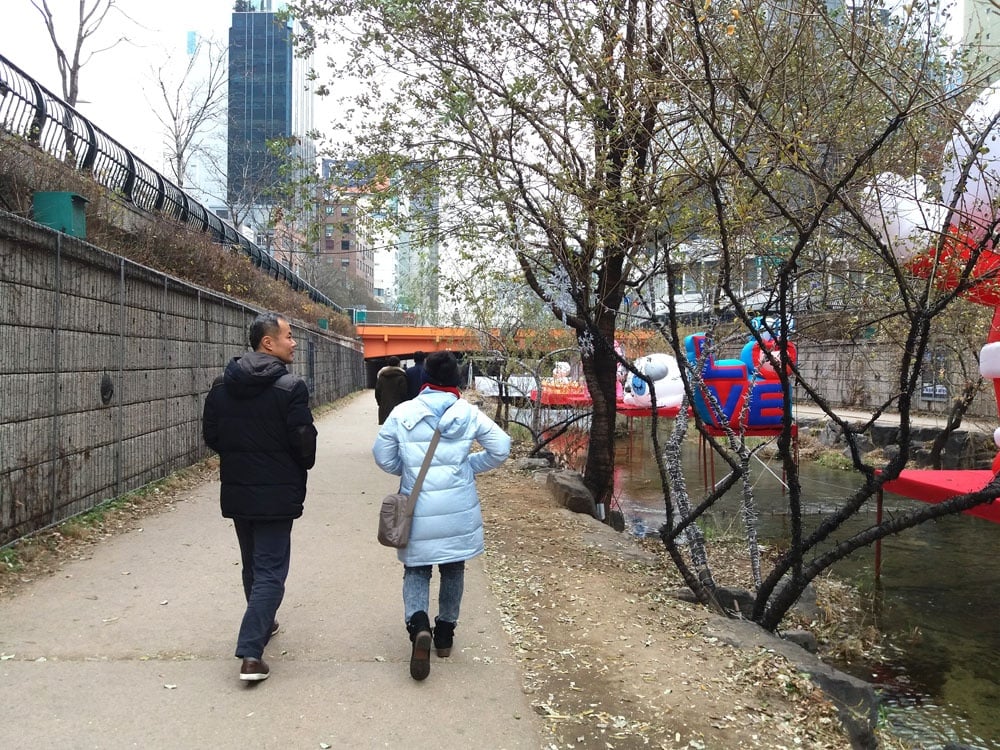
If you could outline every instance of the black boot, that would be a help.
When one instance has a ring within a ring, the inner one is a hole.
[[[437,656],[442,657],[446,657],[450,656],[453,644],[453,637],[456,623],[441,620],[436,618],[433,633],[433,639],[436,650]]]
[[[410,673],[412,678],[419,681],[426,679],[430,670],[430,652],[432,640],[432,636],[429,619],[427,613],[423,611],[417,611],[406,625],[412,645],[410,665]]]

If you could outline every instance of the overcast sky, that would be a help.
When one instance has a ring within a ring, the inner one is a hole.
[[[98,50],[123,37],[127,40],[106,51],[95,54],[80,73],[79,109],[100,127],[155,167],[163,169],[162,127],[151,111],[151,103],[156,103],[155,79],[151,68],[171,55],[180,67],[185,63],[188,35],[191,31],[226,46],[234,0],[119,0],[99,32],[89,40],[87,50]],[[61,97],[61,86],[54,53],[41,16],[28,0],[2,0],[4,15],[0,28],[0,53]],[[66,48],[71,50],[79,4],[78,0],[49,0]],[[324,108],[333,115],[334,101],[319,100],[316,105],[315,124],[321,128],[324,121]],[[903,0],[886,0],[890,4]],[[947,5],[954,0],[941,0]]]
[[[96,124],[155,167],[162,168],[162,126],[151,112],[151,103],[156,102],[155,78],[151,68],[170,56],[182,67],[186,62],[188,32],[193,32],[226,45],[232,13],[233,0],[119,0],[98,33],[89,40],[86,49],[98,50],[123,37],[128,40],[95,55],[80,72],[79,110]],[[61,86],[55,55],[42,18],[29,0],[3,0],[4,19],[0,27],[0,53],[61,97]],[[78,0],[49,0],[65,49],[71,50],[77,25]]]

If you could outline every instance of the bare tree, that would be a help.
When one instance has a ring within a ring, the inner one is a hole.
[[[266,226],[272,222],[274,211],[282,202],[282,186],[279,174],[260,169],[258,157],[247,149],[241,149],[235,157],[229,155],[225,135],[210,138],[199,150],[201,162],[208,173],[202,187],[213,201],[224,206],[229,220],[237,228],[252,225],[256,227]],[[232,181],[239,186],[237,190],[230,190],[230,178],[235,175],[238,179]],[[285,139],[274,142],[278,147]]]
[[[94,0],[93,5],[88,5],[87,0],[79,0],[79,10],[71,46],[64,46],[60,41],[56,26],[56,18],[51,9],[48,0],[30,0],[32,5],[41,14],[54,49],[61,80],[63,98],[73,109],[77,105],[79,94],[79,78],[81,70],[95,54],[109,50],[127,39],[123,36],[97,49],[85,53],[84,48],[90,38],[97,34],[111,10],[116,8],[114,0]],[[64,109],[61,117],[64,128],[65,159],[72,164],[78,158],[76,141],[78,133],[74,132],[74,117],[70,109]]]
[[[160,97],[152,110],[164,128],[164,142],[166,158],[175,182],[182,187],[186,184],[189,164],[195,155],[207,153],[201,141],[207,131],[224,119],[226,108],[226,91],[227,75],[225,50],[211,40],[200,39],[190,55],[179,78],[172,78],[174,63],[170,58],[151,69]]]
[[[98,32],[113,9],[120,11],[116,6],[116,0],[94,0],[92,5],[85,0],[79,0],[78,13],[72,46],[64,46],[57,33],[56,18],[50,7],[49,0],[30,0],[33,7],[39,12],[43,19],[54,49],[61,80],[63,98],[70,105],[76,107],[79,95],[79,77],[81,69],[88,63],[93,56],[110,49],[125,41],[126,36],[120,36],[97,49],[85,53],[84,48],[88,41]]]
[[[811,580],[841,559],[881,538],[994,499],[1000,490],[996,483],[938,506],[923,506],[874,524],[864,518],[884,482],[897,477],[909,459],[912,417],[926,352],[960,297],[982,282],[972,270],[988,248],[985,239],[972,243],[959,271],[930,271],[921,279],[909,262],[911,254],[925,254],[932,268],[949,267],[952,216],[959,232],[964,180],[938,220],[925,211],[926,230],[913,239],[887,229],[899,216],[896,207],[873,213],[864,206],[890,206],[891,192],[876,188],[887,171],[936,179],[952,132],[976,154],[985,137],[959,115],[982,81],[956,82],[963,73],[944,56],[934,15],[919,12],[888,19],[866,5],[844,15],[820,0],[804,0],[794,5],[775,1],[761,14],[744,7],[684,11],[680,32],[671,39],[669,70],[681,82],[679,102],[692,127],[669,133],[678,164],[699,186],[702,233],[712,239],[718,261],[714,285],[719,307],[736,320],[730,339],[719,335],[716,357],[750,342],[775,354],[767,360],[779,376],[782,407],[777,443],[787,481],[789,540],[768,570],[756,549],[753,488],[746,481],[752,450],[741,414],[733,414],[721,438],[695,421],[733,473],[701,498],[689,495],[677,456],[686,421],[680,420],[664,451],[667,523],[660,533],[673,559],[705,601],[711,601],[717,584],[697,523],[732,488],[739,488],[755,585],[753,607],[744,615],[774,630]],[[824,396],[821,379],[806,377],[794,362],[787,344],[794,319],[801,335],[838,342],[868,330],[893,357],[893,367],[876,375],[894,384],[891,394],[875,407],[870,420],[858,426],[841,419]],[[792,383],[811,402],[821,408],[844,435],[855,471],[855,486],[830,510],[810,518],[793,448]],[[873,302],[867,307],[855,296],[848,315],[836,310],[805,310],[805,292],[815,280],[824,307],[837,297],[826,292],[838,282],[829,269],[846,259],[866,276]],[[885,460],[865,455],[860,438],[884,410],[900,416],[897,450]],[[741,271],[747,258],[764,259],[771,272],[767,284],[751,308],[740,288]],[[702,361],[687,369],[688,393],[714,399],[706,387]],[[670,316],[667,341],[681,360],[686,352],[675,314]],[[665,262],[670,288],[682,282]],[[764,330],[754,324],[760,313],[773,322]],[[657,251],[669,257],[669,239]],[[974,158],[962,165],[967,177]]]
[[[643,81],[659,78],[661,30],[643,17],[657,3],[500,1],[492,3],[460,2],[444,10],[437,4],[405,3],[405,13],[378,1],[356,0],[344,3],[298,2],[295,11],[318,34],[341,19],[350,49],[347,76],[372,80],[385,72],[393,86],[364,92],[355,103],[381,120],[375,126],[360,125],[354,143],[356,153],[371,155],[376,174],[401,175],[400,189],[420,193],[419,179],[432,179],[452,189],[448,220],[439,226],[443,236],[467,237],[481,247],[511,249],[526,283],[556,317],[574,331],[581,347],[584,376],[594,404],[584,481],[602,508],[609,507],[613,490],[617,370],[613,342],[618,311],[626,291],[632,255],[647,245],[670,195],[679,197],[684,189],[664,175],[660,131],[670,125],[655,118],[658,107],[668,107],[673,95],[667,82],[655,90],[644,88]],[[407,170],[411,162],[427,162],[434,169]],[[579,43],[579,29],[586,29],[587,43]]]

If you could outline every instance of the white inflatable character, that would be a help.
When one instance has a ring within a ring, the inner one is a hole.
[[[557,361],[554,365],[552,375],[554,381],[564,383],[569,381],[569,376],[571,372],[571,367],[569,363],[564,361]]]
[[[976,243],[986,240],[995,231],[996,209],[1000,195],[1000,131],[997,127],[997,119],[1000,114],[1000,82],[995,82],[984,90],[967,109],[959,126],[953,131],[951,141],[946,145],[943,162],[942,189],[944,204],[955,207],[956,213],[952,220]],[[962,185],[962,174],[967,177]]]
[[[645,375],[652,382],[658,408],[679,406],[682,400],[684,391],[680,370],[676,358],[671,355],[663,353],[654,353],[638,358],[634,363],[637,370]],[[651,404],[650,388],[643,379],[635,375],[630,374],[626,382],[626,392],[622,401],[627,405],[640,408],[649,408]]]
[[[980,374],[985,378],[992,378],[999,405],[1000,403],[1000,342],[987,343],[981,350],[980,357]],[[992,469],[995,473],[1000,472],[1000,452],[997,453],[992,464]],[[1000,450],[1000,426],[994,432],[994,443]]]
[[[925,199],[927,187],[925,179],[918,175],[905,178],[897,174],[888,172],[879,175],[873,184],[864,190],[862,202],[862,210],[870,224],[898,260],[904,264],[915,256],[933,248],[943,229],[944,218],[947,212],[945,206]]]

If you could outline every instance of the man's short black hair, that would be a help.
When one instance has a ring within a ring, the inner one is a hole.
[[[396,366],[396,367],[400,366],[401,362],[400,358],[395,356],[389,356],[387,359],[387,365],[390,366]]]
[[[288,321],[283,315],[271,312],[266,312],[258,315],[249,327],[249,343],[252,350],[257,351],[264,336],[276,336],[280,330],[279,321]]]
[[[414,352],[413,359],[415,364],[420,364],[424,362],[426,358],[425,352],[417,350],[419,351]]]

